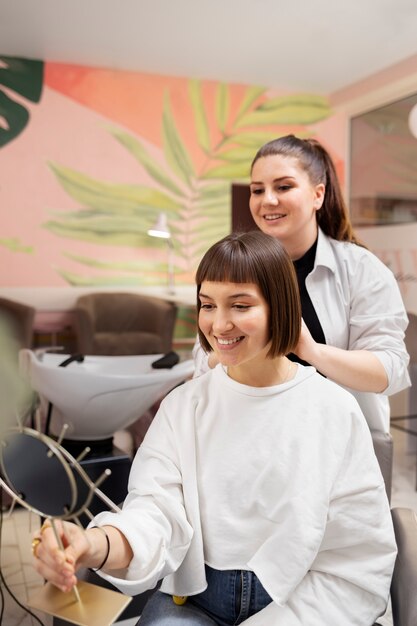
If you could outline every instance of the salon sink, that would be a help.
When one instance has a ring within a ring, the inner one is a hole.
[[[169,391],[192,375],[194,368],[193,360],[183,361],[169,369],[152,369],[152,363],[164,355],[124,356],[85,356],[81,362],[73,361],[63,367],[63,363],[70,355],[51,353],[24,349],[19,352],[20,370],[31,386],[40,396],[41,412],[45,417],[51,402],[53,409],[51,416],[50,433],[57,436],[61,433],[63,426],[67,424],[65,438],[73,440],[98,440],[111,438],[116,431],[124,429],[134,422]]]

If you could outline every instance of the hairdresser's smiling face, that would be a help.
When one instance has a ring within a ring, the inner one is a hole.
[[[250,208],[252,216],[256,224],[262,231],[275,237],[284,245],[293,260],[301,257],[315,242],[317,235],[317,226],[316,213],[322,205],[325,189],[323,184],[313,185],[308,175],[299,165],[296,158],[277,155],[271,155],[257,160],[252,168],[250,190]]]
[[[216,355],[220,363],[228,367],[229,375],[239,381],[239,367],[247,371],[247,367],[253,368],[257,364],[261,366],[265,361],[270,345],[269,308],[258,286],[252,283],[237,283],[204,281],[201,286],[199,295],[201,306],[198,323],[200,328]]]

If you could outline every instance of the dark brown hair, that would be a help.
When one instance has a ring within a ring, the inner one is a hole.
[[[280,355],[284,355],[294,350],[298,343],[301,327],[301,309],[297,279],[292,261],[281,243],[271,236],[259,231],[251,231],[244,233],[234,233],[217,242],[206,252],[199,265],[196,273],[197,293],[197,311],[200,312],[201,305],[199,295],[202,281],[214,282],[252,283],[258,286],[269,308],[269,315],[271,347],[267,356],[271,358]],[[200,341],[206,353],[211,351],[211,346],[200,329],[198,329]]]
[[[343,196],[333,161],[326,149],[316,139],[300,139],[293,135],[287,135],[268,142],[259,149],[251,165],[251,170],[258,159],[269,156],[279,155],[296,158],[300,166],[307,174],[312,185],[325,184],[325,193],[322,207],[316,212],[318,224],[326,235],[340,241],[347,241],[360,244],[354,232]]]

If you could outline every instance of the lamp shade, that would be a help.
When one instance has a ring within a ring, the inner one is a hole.
[[[168,225],[167,218],[165,213],[160,213],[156,222],[151,229],[147,231],[148,235],[152,236],[166,239],[170,239],[171,233]]]

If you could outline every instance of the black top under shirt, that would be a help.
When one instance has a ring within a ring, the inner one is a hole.
[[[310,274],[314,267],[317,245],[317,238],[312,247],[299,259],[293,261],[294,266],[296,271],[299,288],[301,302],[302,314],[303,319],[309,331],[313,338],[317,343],[326,344],[326,341],[323,330],[309,295],[306,288],[306,277]],[[297,362],[303,365],[310,365],[292,353],[287,355],[290,360]]]

